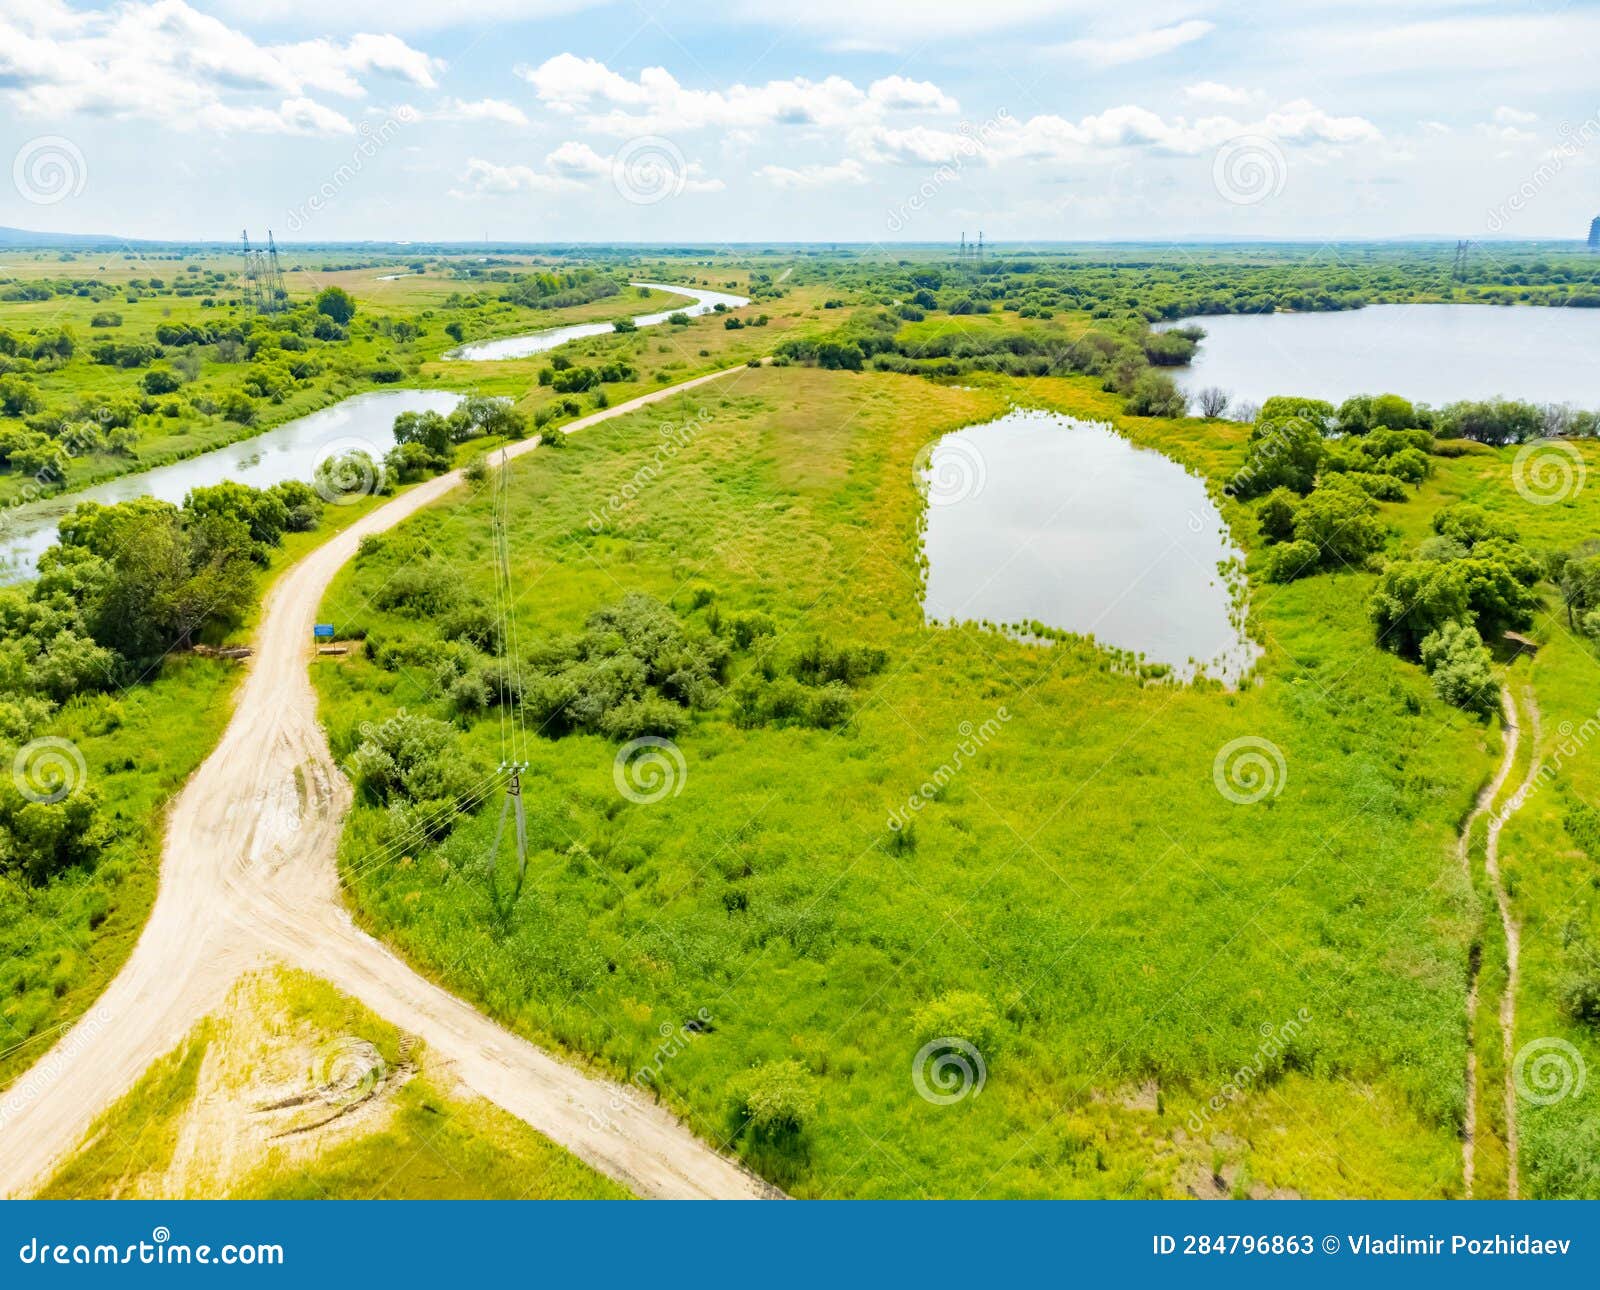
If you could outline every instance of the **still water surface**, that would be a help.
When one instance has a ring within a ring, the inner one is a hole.
[[[125,475],[91,488],[0,512],[0,582],[13,582],[34,576],[38,556],[57,539],[57,522],[81,500],[110,504],[148,495],[180,505],[190,489],[228,479],[262,488],[288,480],[310,481],[320,461],[356,448],[377,459],[394,446],[393,421],[402,412],[432,410],[447,414],[461,398],[446,391],[396,390],[361,394],[257,436],[148,471]]]
[[[1168,664],[1184,678],[1202,666],[1209,676],[1236,682],[1261,652],[1241,631],[1221,565],[1242,558],[1201,480],[1159,452],[1136,446],[1109,428],[1040,411],[1018,409],[992,422],[956,431],[936,443],[921,474],[928,501],[924,550],[929,564],[923,608],[928,621],[1039,622]]]
[[[1182,320],[1203,327],[1207,334],[1190,366],[1173,372],[1181,388],[1190,393],[1209,386],[1221,387],[1238,401],[1260,403],[1273,395],[1292,394],[1338,402],[1355,394],[1390,392],[1433,405],[1498,396],[1541,403],[1562,403],[1600,409],[1600,309],[1437,304],[1376,305],[1341,312],[1211,316]]]

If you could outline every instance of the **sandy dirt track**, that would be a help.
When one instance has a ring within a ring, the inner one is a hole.
[[[364,536],[392,527],[462,483],[459,470],[430,480],[368,514],[288,569],[269,594],[233,717],[220,743],[174,801],[168,822],[158,894],[149,922],[123,969],[78,1023],[0,1098],[0,1195],[26,1196],[80,1143],[97,1115],[132,1086],[153,1061],[172,1049],[204,1015],[217,1009],[241,972],[276,959],[315,973],[426,1043],[467,1086],[643,1196],[751,1198],[774,1194],[768,1186],[698,1139],[669,1114],[549,1056],[419,975],[353,923],[344,906],[336,876],[335,850],[352,791],[332,760],[317,714],[308,669],[312,626],[324,591]],[[744,369],[730,368],[663,389],[573,422],[573,432]],[[536,446],[530,439],[505,450],[514,457]]]

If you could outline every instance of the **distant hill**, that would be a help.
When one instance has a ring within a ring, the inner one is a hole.
[[[39,249],[100,247],[108,247],[140,244],[139,242],[110,235],[88,234],[62,234],[33,231],[0,226],[0,247]]]

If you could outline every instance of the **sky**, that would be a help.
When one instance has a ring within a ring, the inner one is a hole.
[[[1561,0],[1305,0],[1273,4],[1218,0],[799,0],[259,0],[132,0],[100,6],[56,0],[0,0],[0,163],[9,158],[11,183],[0,185],[0,226],[164,239],[227,239],[272,228],[279,241],[951,242],[981,230],[988,241],[1583,237],[1600,206],[1600,4]]]

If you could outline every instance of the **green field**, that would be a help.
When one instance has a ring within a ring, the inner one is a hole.
[[[362,390],[397,384],[503,397],[540,430],[709,370],[744,366],[721,382],[540,448],[362,548],[318,614],[365,649],[312,665],[333,749],[359,787],[340,862],[355,915],[414,963],[522,1034],[656,1095],[702,1135],[798,1196],[1461,1196],[1468,984],[1476,981],[1476,1196],[1504,1195],[1509,1179],[1499,1007],[1508,962],[1477,824],[1463,869],[1457,834],[1503,749],[1500,722],[1448,705],[1420,663],[1379,648],[1368,606],[1382,567],[1432,543],[1439,512],[1463,501],[1506,523],[1541,569],[1600,533],[1594,488],[1539,506],[1514,485],[1518,448],[1440,437],[1419,483],[1373,474],[1376,549],[1286,582],[1266,503],[1227,492],[1252,451],[1250,424],[1188,416],[1166,374],[1193,346],[1148,324],[1191,311],[1351,307],[1371,299],[1587,304],[1573,257],[1508,254],[1453,283],[1445,252],[1354,248],[1334,266],[1293,248],[1063,251],[952,266],[929,253],[677,257],[299,253],[288,260],[289,311],[250,323],[228,256],[7,255],[0,329],[32,346],[65,328],[77,338],[71,358],[6,355],[0,377],[28,384],[43,407],[1,416],[0,501],[38,487],[30,457],[83,407],[116,405],[126,436],[67,462],[58,488],[238,438]],[[1204,477],[1250,562],[1249,628],[1265,655],[1244,689],[1167,683],[1078,637],[1043,643],[923,623],[917,454],[941,435],[1020,404],[1105,422]],[[28,699],[82,643],[109,576],[93,560],[5,603],[4,754],[42,736],[81,752],[106,832],[94,855],[33,880],[20,858],[39,843],[20,822],[0,831],[0,1085],[17,1076],[96,995],[131,948],[153,896],[164,806],[227,720],[232,665],[177,652],[36,708]],[[1522,939],[1514,1060],[1600,1070],[1596,652],[1546,577],[1523,629],[1541,648],[1520,658],[1487,629],[1493,665],[1530,723],[1510,783],[1544,766],[1500,838],[1500,866]],[[400,1090],[382,1131],[238,1182],[239,1195],[512,1195],[492,1146],[511,1130],[449,1100],[425,1072]],[[443,360],[453,344],[663,306],[623,285],[629,277],[746,291],[749,308],[488,364]],[[1600,1196],[1593,1092],[1518,1103],[1522,1195]],[[249,595],[204,638],[247,643],[263,587],[291,561],[382,500],[368,497],[259,552]],[[199,1035],[113,1114],[171,1139],[211,1039]],[[493,848],[504,760],[526,758],[530,863],[519,889]],[[128,368],[92,361],[91,347],[201,320],[240,328],[240,342],[169,345]],[[1238,803],[1219,790],[1218,755],[1239,740],[1283,758],[1266,798]],[[231,418],[219,406],[295,356],[315,368]],[[318,338],[314,293],[336,285],[356,298],[346,335]],[[57,1191],[103,1195],[139,1171],[78,1161]],[[528,1167],[546,1194],[594,1194],[591,1180],[548,1161]],[[515,613],[494,592],[495,512],[505,512]],[[426,1141],[441,1165],[393,1183],[381,1163]],[[938,1081],[965,1063],[983,1082],[944,1105]],[[508,687],[522,691],[520,740],[495,708]],[[619,761],[641,734],[670,738],[651,761]],[[480,435],[436,461],[472,462],[501,441]],[[147,397],[146,375],[171,368],[179,389]],[[1600,467],[1593,437],[1571,441],[1589,474]],[[611,373],[563,393],[566,368]],[[1448,437],[1473,410],[1435,410]],[[32,280],[54,283],[49,299],[14,298]],[[666,1032],[692,1034],[663,1061]]]
[[[972,628],[925,629],[919,607],[915,451],[943,431],[996,414],[1009,399],[1104,418],[1117,404],[1086,381],[1051,379],[962,390],[899,377],[767,368],[588,434],[511,467],[511,537],[522,639],[559,637],[632,590],[650,593],[692,626],[757,612],[771,616],[780,660],[815,638],[887,651],[887,667],[859,687],[843,728],[745,727],[722,704],[698,715],[675,737],[685,763],[680,792],[647,806],[623,800],[612,780],[617,740],[579,732],[530,742],[531,855],[526,889],[509,915],[487,885],[494,811],[482,811],[441,844],[393,853],[383,811],[359,808],[346,835],[344,876],[368,925],[514,1027],[624,1075],[646,1060],[659,1024],[706,1009],[714,1026],[665,1071],[662,1095],[704,1132],[800,1195],[1166,1195],[1287,1191],[1324,1196],[1460,1194],[1466,960],[1481,914],[1454,856],[1455,833],[1499,748],[1496,731],[1438,702],[1420,669],[1374,647],[1363,571],[1259,589],[1250,621],[1266,652],[1257,683],[1243,692],[1140,684],[1081,642],[1040,649]],[[323,617],[382,642],[389,667],[357,659],[314,669],[337,754],[397,710],[450,716],[448,651],[411,605],[380,594],[397,577],[490,594],[489,495],[424,515],[364,553],[329,593]],[[1396,550],[1454,495],[1514,509],[1505,453],[1447,459],[1415,501],[1383,507]],[[740,1082],[753,1065],[800,1063],[816,1099],[801,1133],[774,1140],[740,1131]],[[1243,426],[1127,417],[1122,430],[1222,482],[1239,466]],[[980,1033],[988,1073],[981,1097],[938,1107],[916,1095],[911,1065],[924,1041]],[[1280,795],[1249,806],[1227,801],[1212,783],[1213,758],[1233,738],[1266,739],[1283,751],[1288,777]],[[888,827],[889,814],[1004,708],[1004,721],[905,831]],[[458,715],[460,757],[492,769],[501,737],[495,718]],[[1522,518],[1575,545],[1592,511],[1556,507]],[[665,432],[689,424],[695,434],[642,488],[637,473]],[[729,689],[760,661],[735,650]],[[1237,534],[1253,548],[1253,523],[1230,501]]]

